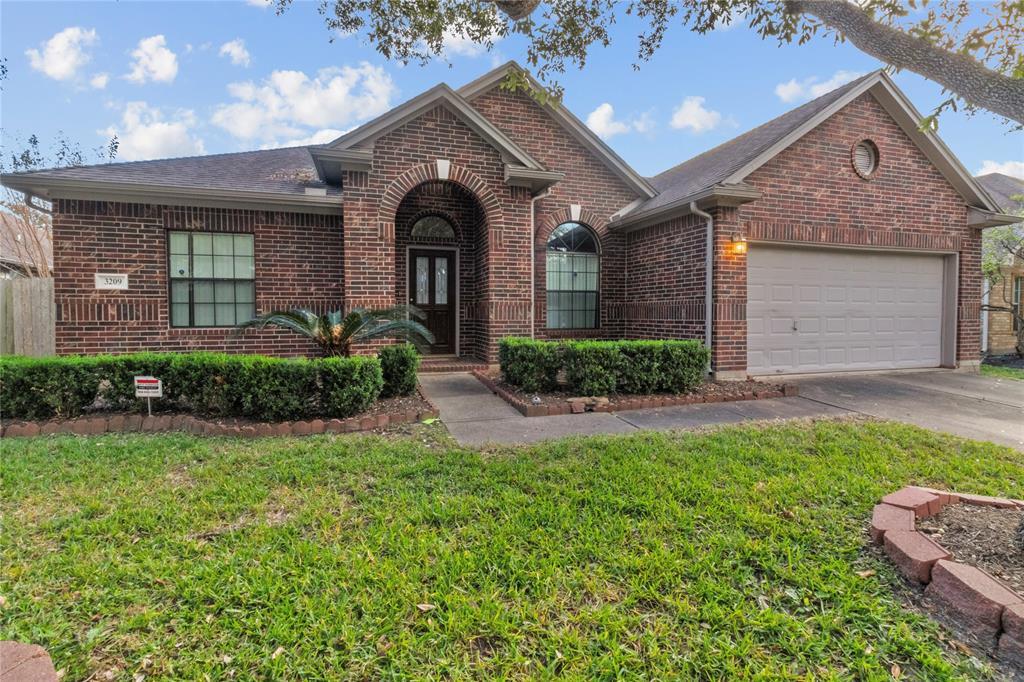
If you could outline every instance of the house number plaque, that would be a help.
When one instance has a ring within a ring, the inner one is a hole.
[[[129,286],[127,274],[102,273],[95,273],[95,288],[99,290],[127,290]]]

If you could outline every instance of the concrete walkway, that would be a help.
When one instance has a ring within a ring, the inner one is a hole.
[[[419,379],[424,391],[440,410],[440,418],[460,445],[518,444],[577,435],[626,433],[641,429],[667,430],[745,421],[859,414],[905,422],[974,439],[995,442],[1024,451],[1024,382],[943,371],[815,376],[791,379],[800,385],[801,397],[693,405],[622,412],[525,418],[469,374],[422,374]]]
[[[439,409],[441,419],[451,434],[460,444],[474,446],[489,444],[521,444],[576,435],[615,434],[645,429],[665,430],[744,421],[849,414],[847,410],[800,398],[787,398],[727,403],[699,404],[666,408],[657,408],[616,413],[592,413],[526,418],[500,398],[492,393],[470,374],[420,374],[420,383],[424,392]]]

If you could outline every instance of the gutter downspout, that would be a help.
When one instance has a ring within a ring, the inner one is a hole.
[[[690,201],[689,208],[692,213],[706,219],[705,288],[705,317],[706,321],[705,338],[705,343],[709,350],[712,348],[713,330],[713,290],[714,228],[714,221],[712,215],[698,208],[696,201]],[[708,373],[712,372],[709,364]]]
[[[536,224],[535,219],[536,215],[535,206],[536,202],[549,196],[551,191],[550,187],[547,187],[539,194],[532,196],[530,202],[530,221],[531,229],[530,250],[531,254],[530,263],[531,267],[530,272],[531,293],[530,300],[530,339],[536,338],[535,333],[536,322],[535,315],[536,285],[535,277],[536,263],[536,246],[535,242],[536,236]]]
[[[988,331],[989,311],[986,307],[989,303],[990,293],[991,287],[984,289],[982,300],[983,310],[982,308],[981,331],[981,347],[982,355],[984,356],[988,354]]]

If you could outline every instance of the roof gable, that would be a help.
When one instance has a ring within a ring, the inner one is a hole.
[[[634,170],[602,140],[560,102],[549,100],[538,105],[568,133],[640,196],[650,198],[657,194],[656,189],[642,176]],[[458,94],[468,101],[499,86],[511,71],[517,71],[525,75],[533,88],[544,89],[529,73],[514,61],[509,61],[458,89]]]
[[[426,91],[371,121],[322,146],[310,148],[319,170],[332,161],[344,162],[347,158],[355,159],[360,154],[366,155],[368,151],[360,149],[385,134],[424,114],[439,105],[444,106],[500,153],[504,162],[533,170],[544,170],[543,166],[527,152],[505,135],[470,105],[467,101],[448,86],[442,83]]]
[[[969,205],[988,212],[998,213],[1000,209],[933,131],[923,131],[918,127],[922,117],[884,71],[879,70],[857,79],[658,175],[650,179],[660,195],[632,209],[621,220],[622,224],[637,223],[687,209],[691,200],[734,188],[746,188],[745,181],[748,176],[862,94],[870,93]]]

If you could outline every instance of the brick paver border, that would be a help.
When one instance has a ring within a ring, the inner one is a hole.
[[[949,504],[968,504],[1001,508],[1024,508],[1024,500],[956,493],[918,486],[907,486],[886,496],[874,507],[869,531],[873,542],[884,547],[886,553],[905,577],[915,583],[925,585],[924,593],[931,598],[931,607],[944,617],[991,647],[996,657],[1017,666],[1024,667],[1024,597],[978,567],[957,561],[951,552],[916,529],[916,520],[933,516]]]
[[[413,422],[439,418],[439,410],[418,387],[419,397],[428,405],[428,409],[359,416],[343,419],[317,419],[276,422],[259,422],[225,423],[212,419],[205,419],[186,414],[144,416],[137,414],[119,414],[103,417],[83,417],[72,419],[56,419],[39,422],[21,421],[0,427],[0,437],[29,437],[63,433],[82,435],[125,432],[163,432],[178,431],[207,436],[230,436],[253,437],[303,435],[368,431]]]
[[[710,394],[652,395],[634,399],[613,405],[609,403],[593,405],[593,412],[619,412],[642,409],[678,406],[701,403],[728,402],[798,396],[798,387],[794,384],[784,384],[782,390],[766,387],[761,390],[752,390],[736,394]],[[526,417],[565,415],[583,412],[582,403],[579,410],[573,410],[570,401],[548,405],[533,405],[522,400],[502,387],[496,380],[485,371],[474,371],[473,375],[490,390]]]

